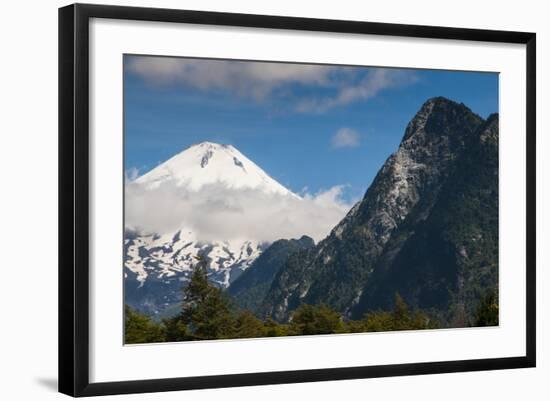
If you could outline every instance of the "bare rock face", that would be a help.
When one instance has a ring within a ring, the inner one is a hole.
[[[303,303],[315,304],[322,302],[345,314],[357,316],[370,309],[370,305],[385,306],[383,302],[368,298],[366,291],[374,291],[376,285],[371,282],[377,270],[384,270],[399,256],[403,245],[414,234],[416,227],[429,218],[443,191],[453,192],[452,185],[449,181],[466,155],[481,142],[494,142],[498,136],[498,118],[486,122],[465,106],[441,97],[428,99],[407,126],[403,139],[397,151],[387,159],[363,198],[333,230],[329,236],[312,249],[305,250],[289,259],[277,276],[263,303],[262,311],[281,321],[287,320],[292,310]],[[478,160],[470,160],[468,167],[474,170],[483,167]],[[418,299],[409,296],[408,302],[419,304]],[[469,250],[465,247],[464,254],[469,254]],[[384,275],[387,281],[391,282],[390,278]],[[430,244],[420,244],[426,248]],[[393,290],[389,284],[387,291]]]
[[[351,311],[356,318],[369,311],[391,307],[394,293],[402,295],[410,305],[430,311],[450,327],[462,327],[467,324],[473,324],[473,316],[481,298],[498,292],[498,116],[494,115],[488,118],[473,135],[466,138],[464,151],[454,160],[433,199],[426,201],[421,199],[408,215],[403,223],[396,228],[379,258],[374,272],[365,286],[361,298]]]

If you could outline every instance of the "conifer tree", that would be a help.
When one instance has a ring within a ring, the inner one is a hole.
[[[165,336],[167,342],[175,342],[191,340],[193,338],[188,331],[186,324],[182,320],[180,315],[169,318],[163,319],[163,323],[165,327]]]
[[[125,321],[124,330],[125,338],[124,340],[125,344],[136,344],[160,342],[165,341],[165,337],[163,327],[159,324],[152,321],[149,317],[134,310],[125,304]]]
[[[234,322],[230,305],[230,301],[221,289],[216,287],[208,281],[206,270],[206,263],[204,259],[199,257],[199,263],[192,274],[189,283],[183,290],[182,311],[181,309],[180,320],[186,327],[191,339],[199,340],[206,339],[210,339],[231,338],[234,332]]]

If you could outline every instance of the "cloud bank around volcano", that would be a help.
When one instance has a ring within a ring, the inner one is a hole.
[[[197,191],[189,191],[169,181],[152,190],[133,182],[126,183],[125,192],[125,225],[127,229],[149,234],[154,233],[161,234],[173,232],[181,229],[193,231],[199,241],[250,239],[265,242],[270,242],[284,238],[298,238],[304,235],[310,236],[317,242],[325,238],[351,208],[354,202],[345,202],[342,197],[345,186],[336,186],[316,194],[302,193],[300,197],[266,193],[252,189],[232,189],[217,185],[208,185]]]

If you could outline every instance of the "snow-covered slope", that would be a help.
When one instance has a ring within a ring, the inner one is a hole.
[[[151,171],[136,179],[135,183],[145,185],[152,190],[167,181],[174,181],[177,185],[192,191],[197,191],[206,185],[212,184],[221,185],[233,189],[256,189],[268,193],[291,195],[290,191],[269,176],[259,167],[231,145],[219,144],[208,142],[203,142],[192,146],[163,163]]]
[[[133,238],[131,234],[125,238],[125,267],[136,275],[135,279],[139,282],[139,286],[143,285],[151,274],[159,279],[180,276],[184,279],[193,269],[196,263],[194,256],[200,255],[208,260],[209,275],[212,281],[222,287],[226,287],[260,255],[265,245],[252,240],[236,241],[223,241],[203,242],[195,240],[193,232],[180,230],[176,232],[163,235],[153,235],[137,236]]]
[[[186,282],[196,263],[195,256],[200,255],[208,260],[208,274],[211,281],[224,288],[248,268],[269,244],[260,242],[247,238],[229,240],[222,238],[205,241],[198,237],[191,227],[180,227],[175,231],[155,233],[136,233],[132,226],[127,226],[124,243],[125,289],[126,304],[151,314],[158,314],[178,303],[182,285]],[[208,192],[223,194],[228,192],[221,189],[259,191],[266,195],[298,197],[266,174],[263,170],[232,146],[205,142],[190,147],[128,184],[139,187],[144,191],[158,191],[164,184],[192,196],[206,186],[220,188],[220,190]]]

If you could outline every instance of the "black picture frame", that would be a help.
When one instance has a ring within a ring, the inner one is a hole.
[[[458,372],[535,367],[536,361],[536,263],[535,259],[536,211],[535,197],[536,57],[536,34],[532,33],[379,23],[196,11],[79,4],[59,8],[59,295],[59,391],[72,396],[88,396],[274,384]],[[526,355],[519,357],[466,360],[388,365],[222,375],[95,383],[89,381],[89,194],[89,81],[88,76],[89,46],[89,23],[91,18],[169,22],[179,23],[344,33],[524,44],[526,48],[526,145],[527,155],[526,231],[527,235],[526,254]]]

